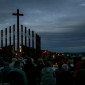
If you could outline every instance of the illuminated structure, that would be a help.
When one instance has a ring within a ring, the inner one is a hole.
[[[32,57],[36,59],[36,58],[40,57],[41,49],[41,39],[39,35],[35,33],[33,32],[35,31],[32,31],[28,28],[27,27],[23,27],[23,26],[22,24],[20,28],[19,23],[19,16],[23,16],[23,14],[19,14],[19,9],[17,9],[17,13],[14,13],[12,14],[17,16],[17,29],[16,31],[16,26],[15,25],[11,26],[10,25],[8,30],[6,27],[5,29],[5,33],[2,29],[1,32],[1,37],[0,35],[1,41],[1,48],[3,48],[4,53],[5,51],[4,56],[8,57],[7,56],[9,57],[10,55],[11,58],[15,55],[19,53],[24,53],[25,57],[27,54],[27,56]],[[4,35],[2,34],[5,34],[5,46],[4,43],[4,36],[3,38]],[[15,49],[16,47],[17,49],[18,50]],[[17,43],[16,41],[17,38]],[[9,30],[9,33],[8,31]]]

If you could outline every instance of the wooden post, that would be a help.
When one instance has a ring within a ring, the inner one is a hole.
[[[41,53],[41,42],[40,38],[38,34],[36,34],[36,57],[39,58]]]
[[[15,25],[13,25],[13,45],[14,47],[13,48],[15,52]]]
[[[1,30],[1,49],[3,46],[3,30]]]
[[[30,49],[30,28],[28,31],[29,35],[28,33],[28,45]]]
[[[23,25],[21,25],[21,44],[23,47]]]
[[[32,58],[36,59],[35,58],[34,51],[34,31],[32,31]]]
[[[31,52],[30,45],[30,29],[28,29],[28,43],[29,49],[28,54],[29,52],[29,58],[31,56]]]
[[[10,44],[9,45],[11,46],[11,25],[9,28],[9,42]]]
[[[27,42],[26,44],[27,40],[27,28],[25,26],[25,48],[27,44]]]
[[[7,28],[5,28],[5,45],[7,48]]]
[[[32,31],[32,47],[34,50],[34,31]]]

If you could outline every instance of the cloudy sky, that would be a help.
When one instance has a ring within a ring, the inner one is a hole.
[[[48,50],[56,52],[84,52],[85,50],[85,0],[0,0],[0,29],[3,29],[4,31],[4,28],[11,26],[14,24],[18,24],[16,22],[17,18],[14,16],[12,16],[12,13],[16,13],[18,8],[19,10],[20,8],[20,13],[22,13],[25,15],[22,17],[20,17],[20,24],[22,24],[27,27],[33,30],[41,36],[41,49],[44,50]]]

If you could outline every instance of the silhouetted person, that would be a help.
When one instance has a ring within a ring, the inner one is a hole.
[[[32,62],[32,59],[28,58],[25,65],[24,65],[23,69],[26,74],[28,80],[28,84],[31,85],[36,85],[36,68]]]
[[[42,59],[38,59],[37,62],[36,70],[37,74],[36,72],[37,76],[37,85],[40,85],[41,79],[41,72],[44,67],[44,64]]]
[[[62,85],[60,84],[61,82],[61,75],[63,71],[62,68],[63,62],[61,61],[59,62],[58,63],[58,70],[57,68],[55,72],[56,78],[56,85]]]
[[[81,57],[77,57],[76,62],[74,69],[74,75],[75,77],[79,69],[80,70],[82,68],[83,62],[81,59]]]
[[[10,85],[28,85],[27,77],[26,76],[25,72],[20,69],[20,62],[18,61],[16,61],[14,65],[14,69],[10,71],[9,76],[8,74],[9,80]]]
[[[4,68],[0,71],[2,71],[2,82],[4,83],[8,83],[8,75],[11,70],[13,70],[9,67],[9,63],[8,62],[4,62]]]
[[[42,73],[41,81],[42,85],[56,85],[56,83],[55,72],[50,61],[46,61],[45,66],[42,70],[41,75]]]
[[[58,66],[60,66],[58,70],[56,70],[56,85],[73,85],[73,76],[70,72],[69,70],[68,72],[68,65],[66,64],[62,64],[62,62],[58,63],[61,64]]]
[[[78,70],[78,71],[75,77],[75,85],[85,85],[85,56],[82,61],[83,61],[82,68]]]

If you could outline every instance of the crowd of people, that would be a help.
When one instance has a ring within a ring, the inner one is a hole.
[[[57,67],[54,67],[54,63],[52,59],[49,59],[45,60],[41,58],[37,59],[37,61],[35,64],[35,60],[33,58],[29,57],[12,58],[11,62],[7,61],[4,61],[2,57],[0,57],[0,84],[3,85],[84,85],[85,83],[84,78],[85,80],[85,57],[81,56],[74,58],[70,57],[66,59],[66,58],[57,59],[56,62]]]

